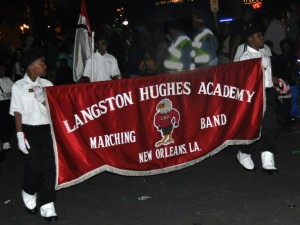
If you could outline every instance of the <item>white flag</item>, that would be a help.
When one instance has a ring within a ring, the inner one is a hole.
[[[81,10],[76,31],[74,46],[73,65],[73,78],[76,83],[81,77],[83,75],[86,59],[91,56],[92,52],[92,32],[88,17],[84,0],[82,0],[81,9]]]

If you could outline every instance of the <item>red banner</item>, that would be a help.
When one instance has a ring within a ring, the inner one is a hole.
[[[249,144],[256,140],[260,137],[260,125],[263,114],[264,95],[263,78],[260,60],[256,59],[200,69],[149,77],[50,87],[46,89],[49,108],[52,122],[54,146],[56,155],[57,175],[56,190],[79,183],[92,176],[104,171],[108,171],[124,175],[135,176],[151,175],[173,171],[195,164],[207,157],[215,154],[229,145],[244,144]]]

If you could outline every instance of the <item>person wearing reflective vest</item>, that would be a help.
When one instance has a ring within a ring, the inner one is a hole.
[[[185,34],[183,30],[183,25],[179,22],[181,21],[168,21],[165,25],[166,34],[167,38],[171,40],[173,42],[172,43],[168,50],[168,54],[164,62],[164,66],[167,72],[172,72],[185,70],[189,69],[193,69],[193,63],[191,55],[192,47],[192,43],[189,37]]]
[[[205,24],[207,19],[205,17],[204,13],[201,12],[197,10],[193,10],[192,17],[192,23],[193,27],[196,31],[197,32],[193,40],[192,45],[193,46],[192,55],[196,67],[213,66],[218,64],[217,52],[218,44],[217,38],[209,28],[207,28]]]

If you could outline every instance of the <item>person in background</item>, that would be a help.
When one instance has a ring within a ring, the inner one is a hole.
[[[2,143],[3,150],[7,150],[11,148],[10,142],[10,138],[12,134],[14,129],[14,125],[12,117],[9,114],[9,110],[11,95],[11,90],[13,85],[13,81],[8,77],[6,75],[7,69],[5,65],[4,64],[0,64],[0,123],[1,127],[0,132],[0,140]]]
[[[206,15],[202,12],[198,10],[194,9],[192,12],[192,25],[196,32],[195,36],[192,43],[193,48],[192,55],[196,67],[213,66],[217,65],[218,63],[217,50],[218,52],[218,42],[217,38],[210,28],[207,26],[208,20],[207,15]]]
[[[300,32],[300,27],[299,25],[300,21],[299,8],[300,6],[299,1],[293,1],[289,3],[288,4],[288,8],[286,12],[287,18],[286,24],[287,28],[287,37],[292,43],[296,43],[297,39],[297,36]]]
[[[45,58],[43,52],[39,49],[34,49],[24,52],[20,60],[21,66],[25,69],[26,73],[23,78],[14,83],[12,90],[12,95],[10,109],[10,114],[14,116],[18,143],[18,147],[24,155],[25,161],[24,174],[24,178],[22,186],[22,197],[28,213],[33,214],[37,213],[38,204],[37,199],[39,200],[40,212],[41,216],[49,222],[55,222],[58,218],[54,207],[55,197],[55,185],[56,171],[53,144],[51,133],[49,114],[45,105],[44,88],[52,85],[51,82],[40,77],[46,75],[46,71]]]
[[[107,39],[103,36],[97,35],[96,33],[95,38],[95,48],[96,50],[94,54],[93,52],[93,58],[92,56],[87,59],[83,75],[83,79],[87,82],[91,82],[111,80],[121,79],[121,76],[120,71],[118,65],[117,59],[112,55],[107,52],[108,44],[108,43]],[[92,69],[93,66],[93,71]]]
[[[231,62],[230,56],[229,45],[231,37],[231,24],[229,23],[221,23],[219,29],[219,34],[220,46],[218,52],[218,60],[219,64],[225,64]]]
[[[45,53],[45,57],[47,65],[47,73],[46,78],[52,82],[54,82],[55,78],[56,69],[56,63],[60,54],[59,47],[58,48],[60,40],[56,37],[50,37],[45,40],[45,48],[44,46]]]
[[[269,54],[266,51],[264,47],[264,38],[262,32],[262,26],[254,22],[250,22],[245,25],[245,46],[244,51],[237,61],[241,61],[246,60],[257,58],[261,58],[262,62],[262,68],[264,76],[264,81],[266,97],[266,102],[264,115],[262,120],[261,129],[261,136],[260,140],[261,144],[261,153],[262,167],[263,171],[267,172],[271,174],[278,171],[275,165],[274,156],[276,149],[276,139],[278,131],[276,111],[277,102],[276,101],[276,93],[274,87],[274,83],[277,83],[282,89],[282,93],[286,93],[286,85],[284,81],[272,76],[271,61]],[[256,142],[249,145],[241,146],[239,151],[237,155],[237,159],[240,164],[246,169],[251,171],[255,169],[255,166],[251,156],[254,152],[256,147]]]
[[[253,7],[250,5],[245,5],[242,7],[241,16],[237,20],[233,22],[231,29],[231,35],[229,43],[229,54],[230,54],[229,58],[233,61],[235,61],[234,57],[237,51],[238,46],[239,46],[244,43],[244,36],[243,38],[244,32],[244,28],[245,24],[246,24],[253,19],[255,15]]]
[[[285,95],[279,92],[278,98],[279,102],[278,107],[278,117],[281,128],[287,130],[291,128],[291,109],[292,101],[291,88],[293,88],[297,85],[294,79],[295,75],[293,74],[295,71],[295,58],[293,49],[291,47],[291,42],[287,39],[283,39],[280,43],[282,54],[276,57],[273,62],[273,73],[278,77],[284,80],[288,85],[288,91]]]
[[[57,59],[56,66],[58,68],[60,67],[61,63],[61,61],[60,60],[64,58],[66,61],[67,59],[67,66],[70,68],[74,67],[73,66],[73,56],[72,56],[70,48],[68,43],[66,42],[65,42],[60,45],[59,50],[60,53]]]
[[[146,51],[144,55],[144,59],[140,62],[139,69],[139,73],[143,76],[150,76],[155,74],[156,72],[156,64],[154,60],[151,56],[150,51]]]
[[[163,74],[165,71],[164,64],[164,60],[165,60],[168,53],[167,44],[167,42],[164,30],[164,26],[160,26],[162,27],[155,27],[153,31],[150,39],[151,41],[147,49],[151,51],[151,56],[152,56],[155,63],[155,68],[156,74]]]
[[[139,67],[141,61],[143,60],[144,54],[146,50],[147,36],[145,32],[141,32],[144,30],[142,29],[138,29],[134,31],[133,32],[133,33],[129,35],[127,40],[126,43],[128,43],[127,58],[127,66],[126,77],[131,78],[138,77],[140,76]]]
[[[59,61],[59,66],[57,70],[56,71],[55,80],[54,84],[57,85],[61,85],[72,84],[74,83],[73,78],[73,74],[72,70],[68,65],[68,60],[65,58],[61,58]]]
[[[22,55],[22,51],[21,49],[17,49],[14,53],[14,61],[12,71],[12,79],[14,82],[20,79],[22,79],[23,75],[23,72],[20,65],[19,60],[20,59]]]
[[[167,39],[171,41],[171,45],[168,50],[168,54],[165,60],[164,61],[164,66],[166,71],[169,72],[173,72],[185,70],[194,68],[194,66],[191,55],[192,49],[192,43],[189,37],[185,34],[183,24],[179,21],[173,20],[171,21],[167,21],[165,25],[165,31]]]
[[[281,55],[282,53],[282,51],[280,47],[280,42],[285,39],[287,38],[286,27],[287,16],[285,11],[281,9],[276,9],[278,10],[275,10],[272,21],[270,23],[267,27],[264,34],[265,40],[269,40],[272,41],[273,45],[273,50],[276,54],[277,55]]]
[[[300,83],[300,33],[298,33],[297,38],[297,40],[295,46],[295,60],[294,77],[293,81],[294,81],[293,85],[291,85],[292,100],[291,113],[292,118],[298,120],[300,119],[300,106],[299,102],[300,96],[299,97]]]

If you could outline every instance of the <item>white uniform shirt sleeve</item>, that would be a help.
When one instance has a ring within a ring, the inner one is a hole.
[[[12,88],[12,92],[11,101],[10,109],[9,111],[10,115],[14,116],[14,112],[17,112],[22,113],[22,102],[20,100],[22,96],[22,89],[19,84],[14,84]]]
[[[112,60],[111,71],[111,75],[113,76],[121,74],[120,73],[120,72],[116,58],[112,56]]]

